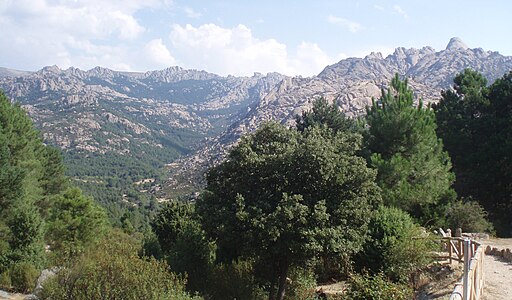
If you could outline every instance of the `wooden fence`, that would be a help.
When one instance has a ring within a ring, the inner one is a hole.
[[[453,260],[464,263],[464,272],[462,280],[458,283],[456,285],[451,295],[450,300],[478,300],[482,298],[484,281],[483,273],[484,263],[483,265],[484,254],[484,250],[482,245],[476,241],[472,240],[455,237],[442,237],[445,243],[449,254],[447,258],[451,263]]]

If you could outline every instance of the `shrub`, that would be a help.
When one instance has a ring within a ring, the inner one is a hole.
[[[316,285],[316,280],[315,275],[313,271],[307,268],[306,269],[302,268],[295,267],[290,271],[289,278],[291,279],[291,283],[288,285],[286,294],[284,299],[295,300],[311,300],[316,299],[316,295],[315,291]]]
[[[487,213],[482,206],[475,201],[457,201],[448,209],[447,224],[454,232],[456,228],[461,228],[465,232],[492,232],[493,230],[492,224],[487,220]]]
[[[4,271],[6,272],[0,273],[0,289],[10,289],[12,285],[10,276],[9,271]]]
[[[427,265],[430,261],[429,253],[433,246],[430,240],[422,238],[418,238],[422,233],[421,228],[415,224],[410,216],[405,212],[397,208],[381,207],[374,215],[371,219],[369,226],[369,239],[365,245],[363,252],[358,256],[359,267],[365,268],[369,271],[374,274],[381,272],[393,281],[407,281],[413,272]]]
[[[388,280],[385,275],[381,273],[378,273],[374,275],[363,274],[365,275],[354,275],[350,277],[346,291],[342,299],[345,300],[406,300],[413,299],[413,291],[408,285],[400,283],[394,283]]]
[[[268,298],[262,289],[259,288],[254,276],[254,262],[241,260],[239,261],[235,261],[229,264],[218,264],[213,267],[208,277],[208,286],[206,292],[211,299],[242,299],[253,300]]]
[[[175,299],[179,300],[192,299],[184,290],[185,282],[172,273],[168,272],[168,265],[164,262],[160,262],[152,258],[142,258],[137,255],[141,247],[140,242],[129,236],[119,231],[113,231],[105,238],[86,249],[82,255],[70,267],[63,269],[54,277],[44,284],[41,299],[72,299],[79,300],[92,299]]]
[[[33,290],[40,273],[35,266],[30,263],[26,262],[18,262],[11,267],[10,274],[11,283],[15,290],[25,293],[29,292]]]

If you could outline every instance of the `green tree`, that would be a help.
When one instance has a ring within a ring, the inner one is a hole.
[[[365,268],[373,274],[383,273],[388,278],[396,282],[401,281],[405,283],[409,280],[411,274],[427,265],[431,260],[430,258],[432,246],[429,240],[420,238],[421,234],[421,229],[407,213],[397,208],[381,206],[371,218],[369,225],[369,239],[365,244],[362,252],[358,254],[359,267]]]
[[[434,213],[432,208],[451,201],[455,198],[455,192],[450,188],[455,176],[450,171],[451,165],[448,153],[444,151],[442,141],[436,136],[436,125],[434,112],[428,106],[424,107],[421,100],[418,105],[414,105],[413,98],[413,91],[407,87],[407,80],[401,81],[397,74],[391,82],[391,86],[387,91],[383,91],[380,99],[372,104],[367,110],[366,120],[368,125],[366,140],[367,149],[370,154],[369,161],[370,165],[378,170],[377,183],[382,189],[382,196],[385,204],[403,209],[423,222],[429,222]]]
[[[101,237],[105,232],[107,228],[107,221],[105,212],[95,203],[92,198],[84,196],[80,190],[76,188],[70,188],[53,198],[53,204],[48,221],[47,239],[49,240],[52,250],[57,252],[60,257],[64,254],[71,256],[84,249],[84,247]]]
[[[488,133],[488,138],[484,145],[479,157],[483,160],[479,169],[481,170],[477,175],[481,180],[480,189],[476,189],[475,195],[492,215],[495,220],[497,230],[503,235],[512,236],[512,224],[510,221],[510,215],[512,215],[512,72],[509,73],[498,79],[490,86],[488,95],[490,103],[490,110],[486,118],[490,128],[483,133]]]
[[[51,278],[45,282],[42,291],[41,299],[68,299],[83,300],[116,299],[163,299],[190,300],[200,298],[189,296],[184,290],[184,281],[172,273],[168,272],[168,267],[164,262],[160,262],[152,258],[139,257],[141,246],[138,240],[119,231],[113,230],[102,239],[88,246],[84,252],[76,258],[68,268],[61,269],[55,277]]]
[[[366,167],[365,161],[354,154],[360,147],[361,137],[351,132],[340,132],[333,134],[331,129],[314,127],[306,130],[302,133],[274,123],[263,124],[254,134],[243,137],[239,144],[231,151],[227,159],[218,166],[210,169],[207,175],[207,188],[197,203],[197,209],[207,234],[217,242],[219,260],[230,261],[239,257],[253,257],[270,269],[268,273],[258,275],[269,280],[270,286],[270,299],[284,299],[286,280],[290,267],[312,259],[324,253],[350,255],[360,250],[365,237],[367,217],[380,200],[379,191],[374,182],[375,172]]]
[[[311,110],[307,110],[296,116],[296,129],[303,132],[308,128],[316,126],[326,126],[330,128],[335,132],[343,132],[353,130],[356,128],[354,121],[348,118],[343,114],[335,103],[330,104],[324,97],[320,97],[313,102],[313,106]]]
[[[509,217],[512,212],[512,160],[511,156],[512,150],[512,82],[512,77],[511,73],[506,74],[488,87],[486,79],[477,72],[468,69],[454,77],[454,90],[443,91],[441,101],[434,107],[439,125],[438,132],[445,142],[445,146],[453,160],[454,168],[457,178],[455,187],[459,195],[467,199],[472,198],[478,201],[489,213],[498,234],[512,236],[512,226],[509,221]]]
[[[42,219],[37,207],[34,204],[18,202],[11,210],[7,223],[11,233],[9,242],[10,250],[10,261],[15,262],[22,261],[31,263],[38,268],[42,268],[45,260],[44,243],[44,220]]]
[[[193,291],[201,291],[205,286],[205,278],[213,262],[214,256],[214,245],[207,240],[204,231],[195,214],[194,208],[192,204],[177,201],[173,201],[163,207],[151,223],[153,229],[158,239],[163,252],[166,256],[172,271],[188,275],[188,288]]]
[[[22,183],[24,176],[23,170],[18,167],[12,165],[10,152],[5,137],[0,133],[0,215],[1,219],[5,221],[7,209],[16,201],[21,198],[23,194]],[[0,130],[1,132],[1,123],[0,125]]]
[[[42,155],[44,160],[43,161],[44,174],[41,180],[45,195],[53,195],[57,194],[66,189],[68,185],[68,181],[64,174],[65,173],[65,169],[62,156],[60,150],[54,147],[46,146],[44,150]]]
[[[473,191],[476,178],[474,171],[475,166],[474,162],[479,159],[481,143],[487,139],[488,130],[483,130],[486,126],[484,116],[490,103],[486,96],[487,92],[487,81],[484,76],[477,72],[470,69],[466,69],[461,73],[455,76],[453,88],[441,92],[442,97],[438,103],[433,105],[438,126],[437,131],[438,136],[443,140],[444,148],[449,152],[453,165],[453,170],[457,177],[454,187],[460,197],[468,197],[474,194]]]

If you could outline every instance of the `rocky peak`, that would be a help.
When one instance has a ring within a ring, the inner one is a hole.
[[[464,50],[468,49],[468,47],[461,39],[457,37],[452,37],[454,38],[451,38],[446,48],[447,51]]]
[[[88,75],[92,77],[105,78],[103,79],[109,78],[113,78],[114,76],[114,71],[110,70],[110,69],[97,66],[97,67],[94,68],[86,72],[87,74]]]
[[[166,82],[168,83],[172,82],[176,82],[184,80],[206,80],[220,77],[218,75],[206,72],[207,71],[190,70],[186,70],[178,66],[173,66],[163,70],[146,72],[145,77],[150,80]]]
[[[41,75],[53,75],[62,73],[62,70],[56,65],[51,65],[53,66],[49,66],[43,67],[40,71],[36,72],[39,73]]]
[[[371,52],[370,54],[365,57],[365,59],[371,59],[382,60],[383,58],[382,53],[380,52]]]

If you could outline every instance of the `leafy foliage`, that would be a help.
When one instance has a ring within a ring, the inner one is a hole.
[[[493,228],[492,224],[487,220],[487,213],[482,206],[475,201],[457,201],[449,208],[447,216],[447,224],[449,229],[450,227],[454,233],[456,228],[461,228],[465,232],[492,232]]]
[[[421,239],[421,229],[416,225],[408,214],[396,208],[385,207],[381,207],[371,218],[369,226],[369,239],[364,246],[363,250],[358,256],[359,265],[368,269],[367,270],[374,274],[382,272],[385,276],[394,281],[398,281],[407,282],[411,274],[425,266],[431,261],[429,254],[432,246],[428,239]]]
[[[290,270],[290,274],[289,275],[290,281],[285,299],[294,300],[312,300],[316,299],[316,277],[313,271],[308,268],[303,266],[299,267],[296,266]]]
[[[174,201],[163,207],[151,224],[154,231],[158,239],[163,252],[173,271],[178,273],[187,274],[189,279],[188,286],[189,290],[198,291],[204,285],[205,277],[208,273],[214,258],[214,245],[206,239],[205,233],[195,215],[194,207],[190,204]]]
[[[240,256],[255,257],[272,267],[267,275],[271,286],[270,291],[275,293],[272,286],[279,284],[278,298],[282,299],[286,277],[290,266],[309,260],[323,253],[354,253],[359,250],[364,240],[368,214],[381,199],[373,180],[376,173],[366,167],[365,161],[354,154],[360,146],[360,136],[353,133],[341,132],[335,135],[327,128],[312,128],[301,133],[273,123],[264,125],[253,134],[243,138],[237,147],[232,150],[227,160],[209,171],[207,178],[208,183],[204,194],[197,204],[197,209],[207,234],[218,242],[218,259],[229,261]]]
[[[362,275],[353,275],[348,282],[348,286],[342,298],[344,300],[408,300],[413,298],[413,290],[408,286],[401,283],[394,283],[390,281],[382,274],[370,275],[364,274]]]
[[[454,186],[460,197],[467,197],[471,195],[471,187],[474,181],[473,174],[471,170],[475,167],[472,163],[479,154],[478,147],[485,138],[486,133],[480,130],[485,125],[482,116],[489,105],[489,101],[486,97],[487,91],[487,81],[484,76],[475,71],[466,68],[462,73],[458,74],[454,79],[454,89],[442,91],[442,98],[438,103],[433,106],[436,113],[436,120],[438,125],[437,132],[439,136],[443,139],[445,149],[449,152],[457,178]]]
[[[13,104],[0,91],[0,253],[0,273],[9,272],[14,289],[24,291],[33,288],[33,280],[47,263],[47,256],[45,252],[45,237],[47,226],[51,229],[48,235],[53,238],[52,243],[58,242],[67,243],[71,239],[75,242],[79,241],[85,243],[91,242],[83,237],[86,228],[94,227],[94,235],[101,226],[92,219],[86,204],[93,206],[92,199],[82,198],[80,190],[74,189],[62,193],[69,185],[68,179],[64,175],[64,169],[59,150],[43,144],[38,131],[34,129],[31,120],[18,104]]]
[[[39,276],[39,270],[35,268],[33,264],[25,262],[18,262],[11,267],[11,271],[9,272],[11,284],[20,292],[27,293],[33,290],[36,284],[36,282]]]
[[[512,72],[495,81],[491,86],[487,87],[487,82],[483,76],[477,72],[468,69],[454,78],[454,91],[448,90],[442,93],[442,99],[435,107],[436,115],[439,125],[438,132],[445,142],[446,149],[453,158],[454,168],[457,178],[455,187],[460,196],[477,200],[488,211],[499,234],[508,236],[512,235],[512,226],[508,219],[512,211],[512,141]]]
[[[397,74],[392,81],[390,89],[383,91],[380,99],[372,104],[367,110],[366,120],[368,125],[366,140],[367,149],[370,153],[369,160],[371,166],[378,170],[377,183],[382,189],[382,196],[385,204],[403,209],[424,222],[429,221],[431,217],[428,213],[431,207],[455,199],[455,192],[450,188],[455,176],[450,171],[451,165],[448,153],[443,151],[443,144],[436,134],[436,125],[434,112],[428,107],[423,107],[422,102],[415,106],[413,100],[413,91],[407,87],[407,81],[400,81]]]
[[[12,209],[10,218],[8,220],[7,224],[9,227],[11,235],[10,237],[9,244],[11,250],[10,257],[11,262],[17,262],[19,261],[30,262],[39,268],[43,267],[45,259],[43,238],[44,236],[44,221],[41,217],[36,207],[32,205],[23,203],[19,203]]]
[[[256,300],[266,298],[264,291],[260,286],[254,275],[254,262],[249,260],[239,260],[228,263],[221,263],[213,266],[207,277],[207,287],[206,294],[213,299],[241,299]]]
[[[85,246],[102,237],[106,230],[107,224],[106,216],[103,210],[98,207],[91,198],[85,197],[79,189],[75,188],[71,188],[56,196],[53,200],[53,206],[48,221],[47,237],[50,243],[52,251],[56,252],[58,257],[62,258],[67,257],[72,257],[82,250]]]
[[[307,128],[318,126],[325,126],[332,129],[335,132],[344,132],[356,129],[354,121],[346,117],[339,109],[335,103],[331,104],[324,98],[322,97],[317,99],[313,103],[312,110],[304,111],[301,116],[297,115],[296,118],[296,129],[303,133]]]
[[[113,231],[100,241],[92,245],[68,268],[60,270],[56,277],[50,279],[44,284],[41,299],[74,299],[79,300],[84,299],[175,299],[179,300],[196,299],[188,295],[184,290],[184,281],[168,271],[167,265],[152,258],[139,258],[138,253],[141,246],[137,240],[119,231]]]

